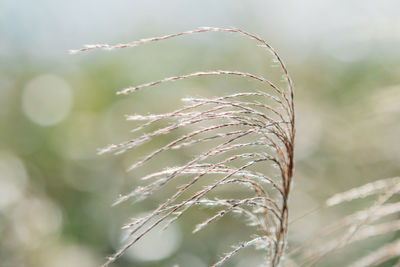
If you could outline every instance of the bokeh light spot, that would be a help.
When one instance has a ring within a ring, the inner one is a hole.
[[[0,151],[0,210],[1,210],[16,202],[23,196],[27,178],[27,174],[24,166],[20,159],[10,153]]]
[[[21,245],[27,246],[31,249],[41,246],[45,242],[53,236],[57,236],[61,227],[62,221],[62,215],[61,211],[57,205],[49,199],[45,198],[30,198],[20,202],[13,212],[12,218],[14,230]]]
[[[179,229],[176,225],[170,225],[166,230],[162,231],[156,229],[150,232],[139,241],[136,245],[131,247],[127,252],[125,256],[130,259],[136,261],[158,261],[169,257],[178,250],[181,243],[181,233]]]
[[[24,113],[34,122],[40,125],[47,126],[56,124],[62,121],[69,113],[72,102],[72,92],[70,86],[61,78],[54,75],[47,74],[35,78],[28,83],[24,90],[22,98],[22,105]]]

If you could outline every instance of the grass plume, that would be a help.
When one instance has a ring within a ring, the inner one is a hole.
[[[81,49],[71,51],[71,53],[85,52],[97,49],[113,50],[123,48],[128,48],[177,37],[206,32],[224,32],[238,34],[253,40],[270,52],[281,68],[287,87],[280,87],[268,79],[250,73],[230,70],[202,71],[170,77],[140,85],[133,86],[120,90],[117,94],[128,94],[165,83],[202,76],[236,76],[256,81],[264,86],[261,92],[244,92],[212,98],[190,98],[183,99],[185,106],[174,111],[162,114],[138,115],[127,116],[127,119],[145,122],[131,132],[137,133],[142,132],[161,121],[167,122],[167,126],[145,133],[127,141],[105,147],[99,153],[113,152],[117,154],[127,152],[151,141],[156,137],[173,133],[185,129],[185,134],[149,153],[129,168],[130,172],[143,165],[148,164],[161,153],[172,150],[179,150],[204,144],[211,141],[219,141],[211,147],[204,146],[203,150],[184,164],[155,171],[143,177],[148,183],[120,197],[115,204],[119,204],[129,199],[142,200],[162,189],[169,183],[183,175],[186,180],[152,212],[124,226],[134,238],[108,259],[105,265],[112,263],[145,235],[161,224],[169,225],[182,217],[190,208],[197,206],[216,207],[220,210],[211,217],[195,226],[194,232],[199,231],[220,218],[232,212],[238,212],[247,218],[248,226],[254,228],[255,237],[238,245],[212,266],[220,266],[242,249],[252,246],[266,250],[269,266],[278,266],[285,252],[287,240],[289,208],[288,201],[294,169],[295,122],[294,101],[294,86],[286,67],[279,55],[267,42],[255,35],[239,29],[205,27],[194,30],[146,39],[124,44],[111,45],[103,44],[88,45]],[[222,198],[208,199],[210,193],[226,185],[233,185],[248,188],[252,191],[252,196],[237,196],[231,199]],[[214,179],[199,190],[188,194],[200,180],[204,180],[207,175]],[[270,174],[260,173],[255,170],[260,164],[274,167],[277,171]]]
[[[381,179],[333,196],[326,201],[326,206],[335,206],[359,199],[363,198],[372,197],[376,198],[372,205],[365,209],[354,212],[344,217],[328,226],[310,242],[304,246],[303,259],[303,264],[308,265],[314,265],[326,256],[337,250],[374,237],[391,234],[400,230],[400,221],[389,216],[398,214],[400,211],[400,202],[396,201],[394,196],[400,193],[400,177]],[[375,266],[393,258],[400,256],[399,244],[399,240],[395,239],[394,241],[379,248],[373,252],[362,257],[349,266]]]

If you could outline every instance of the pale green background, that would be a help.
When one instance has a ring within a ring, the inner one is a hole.
[[[119,247],[122,233],[118,228],[133,216],[156,207],[162,195],[137,205],[125,204],[111,209],[111,204],[121,192],[126,192],[137,183],[138,173],[126,173],[126,169],[136,156],[144,154],[140,149],[121,156],[97,156],[97,148],[129,138],[132,124],[124,120],[124,114],[162,112],[180,105],[179,99],[184,96],[200,94],[212,95],[219,90],[226,92],[230,90],[223,80],[204,78],[153,88],[146,93],[129,96],[116,96],[114,92],[125,87],[179,74],[202,70],[229,69],[254,72],[268,76],[276,71],[270,56],[262,54],[253,43],[231,35],[210,33],[162,42],[134,49],[92,52],[87,54],[69,55],[67,51],[91,43],[120,43],[204,26],[237,27],[256,33],[272,44],[285,60],[296,85],[297,128],[296,173],[291,201],[291,218],[295,219],[323,204],[324,200],[333,194],[376,179],[400,175],[400,21],[398,1],[190,1],[21,1],[1,0],[0,8],[0,266],[99,266],[109,254]],[[114,266],[173,266],[176,262],[183,266],[208,266],[248,233],[239,226],[239,217],[226,218],[195,235],[190,234],[194,225],[202,221],[207,210],[202,210],[185,217],[161,237],[156,232],[117,262]],[[319,210],[293,223],[290,231],[292,248],[312,237],[316,230],[340,217],[342,213],[360,207],[362,203],[339,210]],[[370,251],[380,244],[395,237],[387,236],[363,244],[361,249],[344,252],[321,262],[321,266],[338,266]],[[260,257],[248,250],[231,260],[227,266],[258,266]],[[185,155],[175,155],[171,162]]]

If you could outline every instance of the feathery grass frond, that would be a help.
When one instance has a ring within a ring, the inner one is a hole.
[[[373,195],[386,192],[393,187],[396,188],[395,191],[398,192],[400,191],[400,177],[396,177],[394,178],[384,179],[363,185],[363,186],[355,188],[345,192],[337,194],[328,199],[326,203],[328,206],[332,206],[340,204],[346,202],[361,198],[364,198]]]
[[[400,193],[400,177],[381,179],[333,196],[326,201],[327,206],[333,206],[357,199],[376,196],[377,198],[373,205],[364,210],[358,211],[347,216],[327,227],[318,235],[323,241],[319,243],[316,239],[309,243],[304,252],[304,262],[311,265],[316,263],[321,260],[324,256],[338,249],[342,248],[359,241],[363,241],[369,238],[396,232],[400,229],[400,221],[392,219],[388,216],[400,213],[400,202],[391,201],[395,195]],[[376,265],[393,258],[400,257],[399,243],[398,239],[380,248],[376,251],[355,262],[352,266],[367,266]],[[330,239],[329,236],[336,236]]]
[[[114,45],[99,44],[86,46],[79,50],[70,51],[76,53],[99,49],[111,50],[121,48],[134,47],[148,43],[196,33],[215,32],[235,33],[250,38],[268,50],[279,64],[287,85],[283,89],[268,79],[246,72],[226,70],[202,71],[170,77],[121,90],[116,94],[127,94],[169,82],[203,76],[235,76],[252,80],[264,85],[264,90],[255,92],[244,92],[211,98],[184,98],[185,106],[169,113],[144,115],[131,115],[126,119],[145,122],[131,132],[138,133],[164,122],[168,125],[149,132],[142,133],[130,140],[106,147],[98,153],[112,152],[119,154],[132,150],[160,136],[170,136],[174,133],[185,133],[146,155],[140,160],[130,166],[129,171],[135,170],[168,151],[178,151],[194,147],[201,151],[181,165],[157,170],[141,178],[149,184],[140,187],[120,197],[114,204],[118,204],[129,199],[142,200],[154,194],[179,177],[186,177],[174,193],[149,214],[126,224],[123,228],[129,230],[133,239],[108,259],[105,265],[112,263],[128,249],[149,232],[161,224],[169,225],[180,218],[191,208],[198,205],[217,208],[219,211],[196,226],[193,232],[197,232],[226,215],[232,213],[242,214],[247,220],[247,225],[254,228],[255,238],[236,247],[212,266],[220,266],[240,250],[250,246],[266,249],[270,266],[278,266],[285,251],[288,227],[288,200],[292,178],[294,173],[294,143],[295,133],[294,92],[293,84],[285,65],[278,54],[266,41],[255,35],[239,29],[232,29],[206,27],[195,30],[135,41],[131,43]],[[247,188],[252,195],[241,195],[231,199],[223,198],[210,199],[206,197],[218,189],[230,185]],[[270,170],[268,175],[259,171],[260,165],[265,170]],[[201,189],[196,188],[196,184],[204,184]]]

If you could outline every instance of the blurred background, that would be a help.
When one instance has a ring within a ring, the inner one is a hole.
[[[296,174],[291,199],[291,249],[309,238],[316,230],[341,216],[343,210],[318,209],[329,196],[370,181],[400,175],[400,30],[399,1],[391,1],[266,1],[209,0],[199,1],[107,1],[103,0],[63,1],[21,1],[1,0],[0,6],[0,266],[31,266],[57,267],[72,266],[98,266],[122,244],[123,234],[119,228],[131,218],[156,207],[162,196],[134,205],[128,203],[115,207],[110,206],[120,193],[126,193],[137,185],[140,174],[125,171],[137,155],[144,155],[141,149],[117,156],[109,154],[98,157],[96,149],[131,138],[132,122],[126,121],[124,115],[166,112],[181,105],[180,98],[191,95],[217,95],[236,85],[219,78],[203,78],[156,87],[141,93],[125,96],[114,95],[117,90],[166,77],[203,70],[227,69],[258,73],[279,80],[272,58],[250,41],[235,35],[220,33],[208,33],[151,44],[136,48],[69,55],[67,50],[80,48],[85,44],[104,43],[115,44],[192,29],[201,26],[238,27],[261,36],[278,51],[286,63],[296,86],[297,135]],[[228,250],[237,236],[246,236],[246,232],[238,233],[239,217],[232,216],[212,225],[203,232],[191,235],[194,225],[202,221],[195,211],[161,234],[156,231],[132,248],[113,266],[209,266]],[[385,236],[371,241],[351,256],[324,259],[320,266],[338,266],[394,236]],[[229,262],[228,266],[258,266],[263,258],[247,250]],[[171,161],[183,156],[174,154]],[[316,208],[312,214],[301,217]]]

